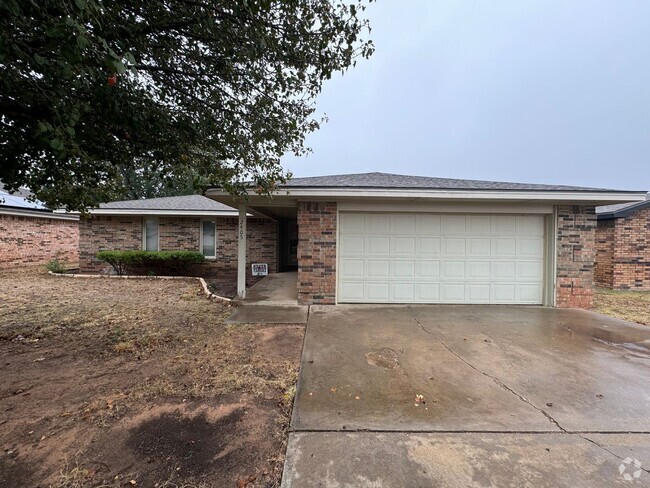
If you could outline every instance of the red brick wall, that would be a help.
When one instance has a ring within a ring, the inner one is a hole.
[[[601,220],[597,222],[596,237],[596,250],[595,273],[595,281],[598,286],[611,288],[613,284],[614,258],[615,242],[615,220]]]
[[[45,264],[56,257],[60,261],[74,264],[78,263],[79,224],[77,220],[69,220],[7,215],[1,214],[0,219],[0,268],[7,268],[20,266]]]
[[[562,308],[572,307],[589,309],[592,305],[594,284],[595,238],[595,232],[597,224],[594,206],[558,206],[557,239],[556,306]]]
[[[334,304],[336,293],[336,246],[337,204],[333,202],[299,202],[298,211],[298,231],[299,235],[298,254],[298,301],[302,304]]]
[[[79,231],[79,250],[80,272],[85,273],[109,273],[113,270],[108,264],[100,262],[95,256],[98,251],[107,250],[138,250],[142,248],[142,219],[138,217],[120,216],[99,216],[80,220]]]
[[[611,286],[615,289],[626,289],[644,291],[650,290],[650,207],[633,213],[628,217],[615,219],[615,241],[613,279]]]
[[[80,227],[80,272],[110,273],[113,269],[108,265],[97,260],[95,256],[99,250],[138,250],[142,248],[142,217],[97,216],[90,219],[82,221]],[[216,217],[217,229],[217,260],[209,260],[191,269],[188,274],[213,278],[219,276],[237,277],[237,236],[238,218]],[[253,280],[250,263],[268,263],[270,272],[277,272],[277,223],[266,219],[247,219],[247,272],[249,282]],[[188,217],[159,217],[159,236],[160,250],[192,250],[199,251],[200,237],[200,218]]]

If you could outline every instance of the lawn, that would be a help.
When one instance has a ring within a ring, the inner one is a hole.
[[[226,305],[205,299],[195,281],[175,281],[65,278],[39,273],[0,273],[0,354],[2,361],[0,380],[0,486],[105,487],[180,487],[277,486],[280,480],[290,411],[297,375],[304,327],[293,325],[265,326],[226,326],[223,322],[232,310]]]
[[[624,320],[646,325],[650,325],[650,292],[628,291],[611,290],[603,288],[598,288],[595,293],[593,310],[600,313],[620,318]]]

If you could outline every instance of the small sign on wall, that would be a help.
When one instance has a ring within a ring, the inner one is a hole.
[[[267,276],[268,274],[268,264],[266,263],[253,263],[252,266],[252,275],[255,276]]]

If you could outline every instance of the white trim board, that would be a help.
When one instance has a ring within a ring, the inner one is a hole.
[[[515,203],[506,204],[491,203],[487,204],[469,203],[445,203],[433,202],[429,203],[419,202],[393,202],[389,203],[383,202],[353,201],[343,201],[338,203],[338,211],[345,211],[370,212],[404,212],[427,213],[464,213],[513,214],[552,214],[554,209],[553,205],[538,204],[532,204],[528,205]]]
[[[27,210],[3,208],[0,207],[0,215],[4,215],[24,217],[37,218],[56,220],[63,220],[78,221],[80,216],[76,214],[60,213],[55,213],[45,212],[34,210]]]
[[[290,198],[299,200],[309,198],[315,201],[321,199],[360,199],[372,198],[383,199],[388,198],[418,200],[461,200],[540,202],[589,202],[595,204],[642,201],[646,199],[646,192],[604,191],[584,191],[494,190],[446,190],[424,189],[408,189],[334,188],[327,187],[323,188],[288,188],[279,190],[273,193],[275,199]],[[235,198],[225,191],[218,189],[209,189],[205,195],[220,201],[218,197]],[[254,199],[256,195],[249,195],[249,198]],[[253,205],[252,201],[248,203]]]
[[[96,215],[109,216],[113,215],[120,216],[128,215],[137,216],[156,216],[160,217],[171,216],[183,216],[212,217],[219,216],[237,218],[239,213],[236,211],[210,211],[168,210],[162,210],[148,209],[144,210],[126,209],[95,209],[88,212],[92,215]]]

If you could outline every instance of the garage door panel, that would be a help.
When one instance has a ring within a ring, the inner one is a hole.
[[[544,253],[543,241],[538,238],[522,238],[517,240],[518,246],[518,256],[522,257],[533,258],[542,258]]]
[[[466,231],[466,216],[457,216],[443,215],[441,222],[441,229],[442,235],[464,235]]]
[[[419,255],[435,256],[439,256],[441,253],[441,239],[438,237],[417,237],[416,243],[417,251]]]
[[[340,251],[341,255],[365,255],[365,238],[361,236],[353,236],[341,235],[339,239]]]
[[[470,257],[487,256],[491,255],[491,238],[467,238],[467,255]]]
[[[390,234],[390,215],[374,214],[369,214],[365,216],[365,227],[369,234]]]
[[[543,292],[542,285],[540,284],[519,284],[517,287],[517,303],[539,304],[539,298]]]
[[[339,273],[342,278],[364,278],[365,275],[364,270],[364,260],[362,259],[342,258],[340,261]]]
[[[441,215],[422,214],[418,214],[416,220],[417,234],[421,235],[434,236],[439,236],[441,233]]]
[[[415,283],[391,283],[391,301],[398,302],[415,302]]]
[[[543,216],[516,216],[516,234],[520,236],[543,237],[544,235]]]
[[[416,249],[414,237],[392,237],[390,244],[390,255],[406,255],[411,256],[415,254],[415,249]]]
[[[346,234],[364,234],[365,231],[364,226],[365,217],[361,214],[340,214],[339,224],[340,232]]]
[[[516,280],[516,276],[517,264],[515,261],[493,261],[491,269],[491,279],[496,280],[503,280],[512,281]]]
[[[464,280],[466,276],[466,265],[465,261],[441,261],[441,276],[442,280],[448,280],[453,281]]]
[[[416,215],[403,215],[395,214],[390,216],[390,229],[391,233],[396,234],[400,234],[405,233],[414,234],[416,229]]]
[[[482,283],[480,284],[466,284],[466,301],[473,303],[490,303],[490,283]]]
[[[542,303],[544,272],[544,216],[415,214],[342,212],[340,216],[338,278],[338,301],[364,303],[517,303],[538,304]]]
[[[465,256],[466,252],[466,239],[463,237],[443,237],[442,242],[443,256]]]
[[[367,255],[390,255],[390,237],[384,237],[370,236],[366,238],[367,246]]]
[[[397,260],[399,261],[391,261],[391,276],[397,278],[415,278],[415,261]]]
[[[492,224],[492,220],[491,216],[487,215],[483,216],[467,216],[467,234],[477,234],[490,235],[491,231]]]
[[[440,284],[436,283],[420,283],[416,285],[416,299],[418,302],[431,303],[440,302]]]
[[[440,261],[435,261],[417,260],[416,263],[416,276],[427,280],[438,279],[440,278]]]
[[[441,301],[449,303],[465,303],[465,284],[461,283],[441,283]]]
[[[469,261],[466,266],[467,268],[467,274],[466,278],[469,280],[474,280],[489,281],[491,273],[491,263],[488,261]]]
[[[516,284],[491,284],[491,301],[498,303],[516,303]]]
[[[370,301],[387,303],[391,301],[390,298],[390,286],[388,282],[366,282],[365,285],[366,296]]]
[[[494,238],[492,242],[493,246],[493,257],[510,257],[514,258],[517,254],[517,241],[514,237],[512,238]]]
[[[364,282],[360,281],[360,282],[347,281],[345,282],[341,282],[339,286],[340,293],[342,297],[345,297],[346,301],[353,302],[362,302],[366,299],[365,286]]]
[[[516,235],[516,216],[500,215],[498,216],[492,216],[492,233],[498,235]]]
[[[543,278],[544,269],[542,261],[530,261],[528,262],[517,262],[517,268],[516,279],[519,280],[535,281],[540,282]]]
[[[387,259],[369,259],[367,262],[367,277],[372,278],[390,278],[390,261]]]

